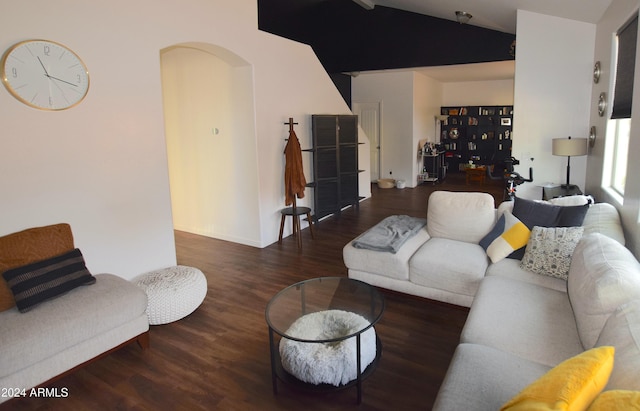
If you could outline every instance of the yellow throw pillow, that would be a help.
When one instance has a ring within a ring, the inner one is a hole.
[[[627,411],[636,410],[640,410],[640,391],[618,390],[603,391],[594,401],[588,409],[588,411],[615,411],[622,410]]]
[[[486,237],[481,240],[480,245],[485,247],[483,244],[489,240],[491,236],[495,235],[497,237],[491,241],[485,249],[487,254],[493,263],[497,263],[508,256],[514,251],[527,245],[531,232],[528,227],[514,216],[509,211],[505,211],[492,231]]]
[[[501,407],[501,411],[529,410],[567,410],[572,411],[585,410],[605,387],[613,368],[615,348],[610,346],[603,346],[591,349],[564,361],[531,384]]]

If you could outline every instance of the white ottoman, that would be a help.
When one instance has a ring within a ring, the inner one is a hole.
[[[295,341],[284,337],[280,340],[279,349],[283,368],[298,379],[304,382],[312,384],[330,384],[334,386],[344,385],[357,378],[357,349],[356,336],[344,340],[333,342],[323,343]],[[338,338],[353,334],[370,325],[368,320],[357,314],[341,310],[327,310],[304,315],[294,322],[286,332],[289,336],[306,340],[322,340]],[[364,372],[368,365],[374,361],[377,355],[375,330],[372,326],[361,334],[361,372]]]
[[[203,301],[207,292],[207,279],[199,269],[186,266],[175,266],[146,273],[134,278],[133,282],[146,292],[148,298],[147,313],[150,325],[164,324],[179,320],[192,313]]]

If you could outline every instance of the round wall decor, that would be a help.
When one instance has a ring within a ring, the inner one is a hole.
[[[1,78],[4,85],[7,89],[16,99],[29,106],[44,110],[62,110],[67,109],[81,102],[87,94],[89,87],[89,74],[82,60],[71,50],[62,44],[47,40],[27,40],[14,45],[7,50],[0,63]]]
[[[598,105],[598,113],[600,117],[604,116],[606,109],[607,104],[606,99],[606,95],[603,91],[599,96]]]

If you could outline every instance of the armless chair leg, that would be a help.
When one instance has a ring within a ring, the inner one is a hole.
[[[313,222],[310,211],[307,214],[306,212],[309,227],[312,239],[315,239],[313,228]]]
[[[284,226],[285,224],[285,220],[286,216],[283,214],[282,213],[281,219],[278,243],[280,244],[282,243]]]

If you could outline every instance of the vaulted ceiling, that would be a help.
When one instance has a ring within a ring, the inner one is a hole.
[[[259,29],[308,44],[312,47],[329,73],[333,73],[502,61],[514,59],[512,45],[515,39],[516,14],[519,9],[592,23],[596,24],[613,0],[358,0],[258,0]],[[474,16],[467,25],[455,22],[455,10],[467,11]]]
[[[462,25],[456,22],[378,5],[369,11],[349,0],[258,0],[259,29],[308,44],[312,47],[327,71],[333,73],[471,63],[514,60],[512,45],[515,39],[515,35],[470,25]]]

